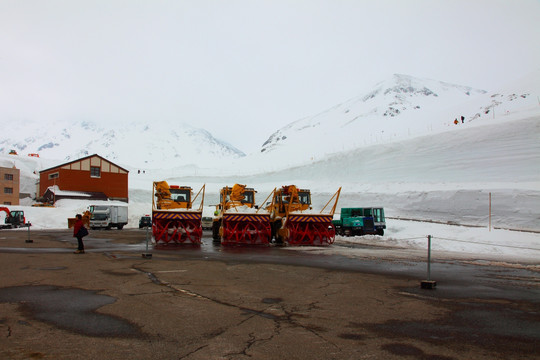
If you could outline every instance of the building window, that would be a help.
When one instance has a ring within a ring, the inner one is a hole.
[[[59,174],[57,171],[56,173],[52,173],[48,175],[48,179],[50,180],[54,179],[59,178]]]
[[[90,176],[93,177],[97,177],[99,178],[101,174],[100,172],[100,168],[98,167],[91,167],[90,170]]]
[[[13,181],[14,177],[13,174],[4,174],[4,180]]]
[[[4,194],[13,194],[13,188],[7,187],[5,187],[4,190]]]
[[[7,205],[12,205],[12,203],[10,202],[5,202],[2,204]]]

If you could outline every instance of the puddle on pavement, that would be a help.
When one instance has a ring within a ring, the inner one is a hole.
[[[14,287],[0,288],[0,302],[19,303],[24,313],[30,317],[56,326],[62,329],[85,335],[99,337],[131,337],[140,335],[139,328],[123,319],[109,315],[102,314],[95,312],[99,307],[116,302],[115,298],[105,295],[98,294],[94,291],[72,288],[64,288],[52,286],[18,286]]]
[[[364,327],[379,333],[381,337],[392,338],[396,336],[402,336],[423,341],[446,343],[450,342],[482,347],[500,352],[508,351],[514,355],[514,350],[519,349],[519,354],[537,354],[537,345],[540,340],[540,326],[538,313],[509,308],[505,305],[467,302],[452,305],[452,312],[441,318],[430,321],[417,321],[393,320],[378,324],[368,324]],[[386,349],[397,355],[415,355],[406,351],[415,351],[402,346],[397,348]]]

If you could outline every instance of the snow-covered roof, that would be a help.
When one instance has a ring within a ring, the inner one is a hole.
[[[91,197],[91,194],[84,192],[72,191],[62,190],[56,185],[52,186],[48,186],[47,191],[49,191],[53,193],[57,196],[67,196],[86,197]]]

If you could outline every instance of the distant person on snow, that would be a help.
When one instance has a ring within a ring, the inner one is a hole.
[[[83,254],[85,253],[82,238],[88,234],[88,230],[85,228],[82,219],[82,215],[77,213],[76,217],[76,221],[74,225],[74,230],[73,237],[76,237],[78,241],[78,249],[73,253],[78,254]]]
[[[457,117],[454,122],[455,126],[456,125],[459,123],[457,119]]]
[[[461,122],[464,123],[464,121],[465,117],[463,116],[461,116]]]

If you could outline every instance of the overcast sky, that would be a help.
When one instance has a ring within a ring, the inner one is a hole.
[[[165,121],[172,127],[183,122],[209,130],[215,137],[228,141],[245,152],[257,151],[271,133],[291,122],[317,113],[365,92],[379,82],[399,73],[491,90],[539,68],[540,64],[540,1],[536,0],[284,0],[138,0],[0,0],[0,122],[38,120],[51,124],[58,120],[91,120],[107,124],[118,121],[155,123]]]

